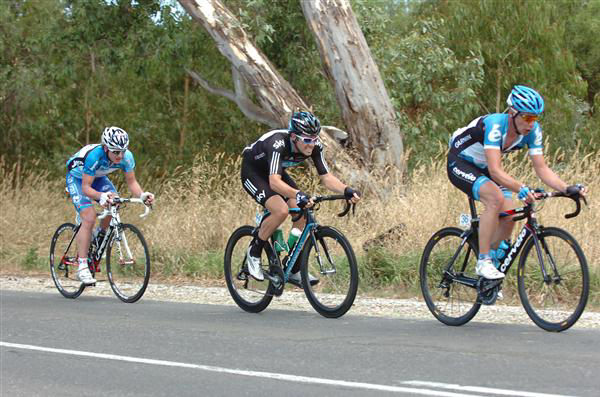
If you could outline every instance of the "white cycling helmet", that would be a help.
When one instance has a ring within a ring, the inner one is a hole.
[[[107,146],[109,150],[114,151],[125,151],[129,144],[129,140],[128,135],[126,131],[118,127],[112,126],[113,127],[108,127],[103,131],[101,140],[103,144]]]

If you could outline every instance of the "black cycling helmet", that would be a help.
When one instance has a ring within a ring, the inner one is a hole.
[[[291,117],[289,124],[288,130],[293,133],[307,135],[319,135],[321,128],[320,123],[317,117],[310,112],[294,112]]]

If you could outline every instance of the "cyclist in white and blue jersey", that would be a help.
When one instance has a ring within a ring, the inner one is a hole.
[[[134,171],[135,165],[133,154],[128,150],[129,140],[128,135],[123,129],[116,127],[108,127],[102,132],[101,144],[86,145],[67,161],[66,186],[74,206],[81,219],[81,226],[76,238],[79,268],[77,274],[78,279],[87,285],[93,284],[97,281],[92,277],[88,267],[88,253],[92,232],[97,216],[92,204],[93,199],[105,207],[112,202],[112,198],[118,196],[114,186],[107,175],[115,171],[120,170],[124,172],[126,182],[132,194],[136,197],[140,197],[148,205],[152,205],[154,201],[154,194],[143,191],[136,179]],[[104,233],[110,222],[110,216],[102,220],[100,234]]]
[[[565,192],[571,187],[561,180],[546,164],[543,154],[543,135],[538,120],[544,109],[544,100],[537,91],[522,85],[515,85],[507,98],[508,112],[484,115],[474,120],[468,125],[454,132],[450,140],[447,168],[448,176],[452,184],[471,197],[482,202],[486,209],[480,214],[479,233],[479,256],[476,268],[476,274],[488,279],[504,278],[504,274],[497,269],[490,253],[491,248],[496,249],[502,240],[509,238],[514,227],[514,222],[508,217],[499,220],[498,216],[500,212],[514,207],[512,200],[512,192],[517,193],[520,200],[531,202],[536,198],[530,188],[504,171],[501,160],[503,155],[527,147],[536,174],[546,184],[554,189]]]
[[[343,183],[329,171],[324,155],[324,147],[319,138],[321,127],[318,118],[309,112],[294,112],[291,117],[288,128],[271,131],[265,134],[252,144],[244,149],[241,170],[241,178],[244,189],[260,204],[269,210],[271,215],[263,221],[257,235],[251,242],[246,255],[249,274],[259,281],[264,279],[261,267],[261,253],[266,242],[273,233],[285,220],[289,213],[288,208],[299,207],[310,207],[313,203],[309,196],[300,190],[286,171],[290,167],[297,166],[311,157],[324,186],[331,191],[344,194],[349,201],[356,203],[360,198],[358,192]],[[293,269],[289,281],[300,286],[300,272]],[[294,227],[303,228],[304,219],[294,222]],[[311,284],[317,280],[309,274]]]

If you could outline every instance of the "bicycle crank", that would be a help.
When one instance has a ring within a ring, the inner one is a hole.
[[[498,294],[502,280],[490,280],[480,277],[477,282],[476,288],[478,293],[478,298],[482,304],[487,305],[493,305],[496,301],[498,297]]]

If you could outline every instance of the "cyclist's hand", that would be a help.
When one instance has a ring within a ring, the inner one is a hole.
[[[102,207],[107,208],[110,204],[114,203],[113,202],[112,198],[117,197],[119,196],[113,192],[103,192],[100,197],[99,202],[99,203]]]
[[[310,197],[305,193],[299,190],[296,194],[296,200],[298,207],[302,209],[304,208],[308,208],[313,207],[314,203],[311,197]]]
[[[360,199],[360,192],[351,188],[352,187],[347,186],[344,190],[344,194],[346,198],[347,199],[353,204],[357,203]]]
[[[150,206],[151,207],[154,203],[154,194],[149,192],[143,192],[140,196],[140,198],[144,203],[146,206]]]
[[[531,190],[528,186],[524,185],[522,185],[518,193],[518,199],[524,201],[529,204],[535,201],[535,196],[533,190]]]
[[[580,195],[585,197],[587,192],[587,188],[583,185],[581,184],[577,184],[575,185],[567,186],[566,193],[569,196],[575,196]]]

